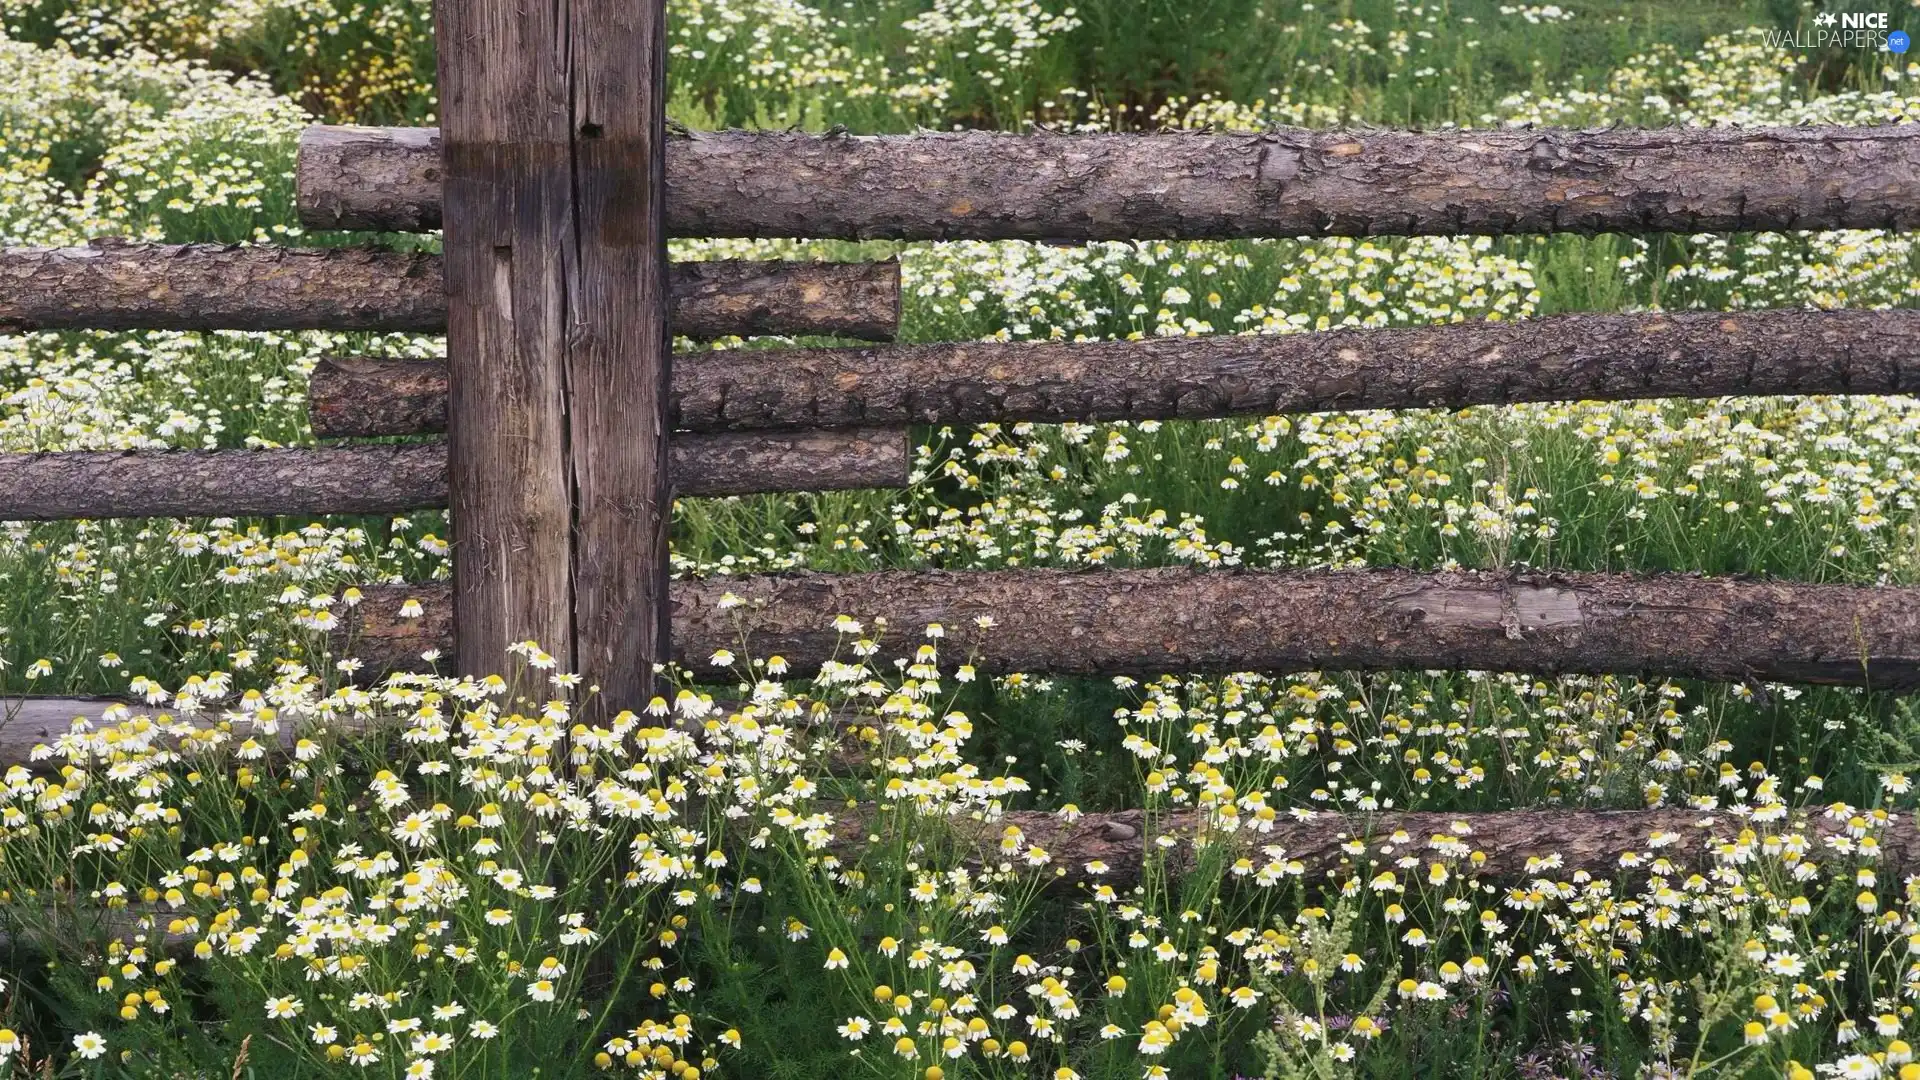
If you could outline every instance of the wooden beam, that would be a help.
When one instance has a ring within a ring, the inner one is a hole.
[[[1259,237],[1911,228],[1920,222],[1920,124],[1869,127],[1608,130],[1326,131],[1279,129],[1257,134],[1021,135],[982,132],[879,136],[777,132],[695,132],[668,141],[666,167],[668,232],[675,236],[1031,240],[1217,239]],[[434,129],[314,128],[303,134],[296,170],[301,222],[322,229],[432,230],[440,221],[438,136]]]
[[[1901,394],[1920,390],[1920,312],[1772,310],[1729,313],[1579,314],[1510,322],[1480,322],[1443,326],[1089,343],[949,343],[861,348],[727,351],[687,357],[676,366],[670,398],[670,421],[689,430],[737,430],[869,424],[1155,420],[1548,401],[1784,394]],[[445,367],[441,361],[329,358],[315,368],[309,398],[313,429],[320,436],[380,435],[443,430],[445,422]]]
[[[97,241],[88,247],[0,249],[0,332],[67,329],[264,330],[316,329],[439,332],[447,328],[447,308],[442,255],[357,248],[300,248],[204,244],[168,245]],[[832,263],[718,260],[674,263],[668,267],[672,332],[695,339],[742,335],[821,335],[885,341],[895,336],[901,311],[898,262]]]
[[[0,521],[252,515],[390,514],[448,506],[447,446],[437,443],[258,450],[184,450],[0,454]],[[903,430],[870,430],[676,436],[670,447],[674,494],[688,497],[906,486],[910,470],[909,440]]]
[[[656,667],[668,659],[671,490],[667,398],[671,370],[664,193],[666,0],[568,0],[565,6],[575,229],[569,241],[565,293],[570,333],[564,355],[568,469],[573,509],[571,564],[572,669],[597,690],[586,711],[601,716],[644,707],[657,691]],[[477,0],[479,6],[513,10],[520,0]]]
[[[852,643],[832,628],[840,613],[863,621],[869,636],[885,618],[884,657],[910,655],[930,622],[943,625],[942,666],[973,662],[981,671],[1095,675],[1324,670],[1486,670],[1544,674],[1614,674],[1854,685],[1897,691],[1920,689],[1920,588],[1826,585],[1697,576],[1530,572],[1420,572],[1396,569],[1324,571],[1209,571],[1176,568],[1143,570],[890,571],[840,575],[812,573],[676,581],[672,587],[674,658],[699,674],[718,674],[709,659],[718,649],[761,660],[779,654],[796,672],[811,673],[828,659],[852,660]],[[371,588],[335,646],[365,659],[370,674],[415,666],[421,649],[448,649],[446,596],[436,585]],[[428,612],[422,619],[399,619],[394,612],[406,596],[420,597]],[[478,670],[500,667],[505,656],[464,659]],[[730,592],[748,602],[725,610],[718,602]]]
[[[621,20],[611,0],[578,0],[556,7],[531,6],[507,0],[436,4],[435,31],[445,144],[441,151],[450,382],[450,490],[455,552],[453,590],[461,654],[474,663],[516,641],[536,640],[568,667],[576,666],[578,522],[616,506],[623,529],[657,526],[664,506],[666,426],[648,405],[665,374],[664,238],[659,235],[654,160],[658,145],[653,93],[659,0],[633,4]],[[608,405],[629,408],[626,455],[600,445]],[[650,560],[661,543],[648,534],[626,558]],[[622,562],[642,582],[664,572]],[[582,394],[606,393],[603,405],[585,404]]]

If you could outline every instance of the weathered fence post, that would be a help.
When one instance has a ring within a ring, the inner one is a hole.
[[[449,428],[457,664],[467,674],[500,670],[508,643],[534,638],[565,668],[581,672],[612,708],[638,707],[651,694],[651,664],[665,659],[668,486],[665,412],[668,360],[666,265],[662,221],[664,110],[664,0],[564,0],[548,7],[511,0],[441,0],[436,9],[444,162],[444,232],[450,368]]]

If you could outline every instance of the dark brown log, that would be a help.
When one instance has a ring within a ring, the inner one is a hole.
[[[907,485],[912,461],[907,431],[895,429],[855,429],[842,431],[797,431],[774,437],[744,433],[674,436],[671,446],[674,494],[688,496],[731,496],[776,491],[793,492],[874,488],[901,488]]]
[[[668,264],[668,281],[672,291],[670,323],[673,334],[692,338],[767,335],[818,335],[890,342],[897,334],[901,313],[900,268],[897,258],[881,261],[845,263],[769,262],[746,260],[691,261]]]
[[[1090,240],[1635,231],[1725,231],[1911,227],[1920,222],[1920,125],[1869,127],[1632,130],[1314,131],[1279,129],[1259,134],[1019,135],[979,132],[882,136],[697,131],[668,141],[666,227],[672,236],[833,238]],[[437,140],[432,130],[310,128],[302,138],[297,178],[301,221],[314,228],[432,229],[438,225]]]
[[[442,255],[353,248],[299,248],[204,244],[168,245],[96,241],[88,247],[0,249],[0,332],[67,329],[264,330],[313,329],[440,332],[448,326]],[[827,335],[889,341],[897,331],[900,309],[898,262],[824,263],[721,260],[676,263],[669,266],[673,333],[692,338],[762,335]]]
[[[1071,570],[1032,569],[976,572],[898,571],[840,575],[811,573],[679,581],[672,588],[674,658],[694,671],[714,675],[709,656],[724,649],[762,659],[778,654],[803,673],[851,653],[831,624],[839,613],[863,620],[871,635],[883,616],[889,629],[883,656],[909,655],[930,622],[943,625],[942,663],[970,661],[984,671],[1095,675],[1252,671],[1431,669],[1645,675],[1857,685],[1887,690],[1920,689],[1920,588],[1822,585],[1684,575],[1459,572],[1434,574],[1395,569],[1325,571]],[[443,623],[394,618],[402,592],[373,589],[353,620],[351,649],[373,671],[405,669],[423,647],[448,648]],[[424,585],[406,591],[444,612],[445,596]],[[723,611],[718,600],[730,591],[750,604]],[[982,616],[995,622],[984,632],[974,622]]]
[[[1726,313],[1565,315],[1533,320],[1423,327],[1090,343],[961,343],[805,350],[729,351],[689,357],[676,366],[671,404],[674,424],[693,431],[874,424],[1144,420],[1547,401],[1783,394],[1893,394],[1920,391],[1920,312],[1775,310]],[[441,430],[445,423],[445,368],[437,361],[342,359],[323,361],[313,376],[309,406],[316,435],[378,435]]]
[[[10,910],[0,912],[0,950],[17,950],[34,954],[67,956],[94,955],[109,942],[119,942],[128,948],[140,943],[162,955],[183,955],[192,948],[198,936],[168,929],[177,920],[188,914],[144,904],[125,904],[111,908],[93,901],[75,902],[71,900],[57,907],[43,906],[29,923],[22,904],[11,905]],[[209,920],[203,917],[199,921],[204,936]]]
[[[445,432],[447,423],[448,381],[446,361],[435,359],[413,360],[381,357],[323,357],[316,365],[309,381],[309,420],[315,438],[420,434]],[[684,379],[688,364],[676,365],[675,374]]]
[[[0,521],[251,515],[383,514],[444,507],[448,504],[447,449],[442,443],[255,450],[185,450],[0,454]],[[794,432],[775,436],[738,433],[676,436],[670,447],[674,494],[682,496],[724,496],[776,491],[805,491],[906,486],[910,469],[909,443],[904,431],[876,430]]]
[[[0,520],[30,521],[98,518],[397,513],[446,505],[445,447],[435,444],[253,450],[163,450],[0,454]]]

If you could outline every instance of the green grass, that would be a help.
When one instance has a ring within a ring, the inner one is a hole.
[[[1848,399],[1506,409],[1072,428],[915,430],[929,473],[910,490],[683,501],[673,522],[676,558],[687,572],[1061,565],[1455,566],[1769,575],[1808,581],[1911,582],[1920,577],[1915,481],[1920,425],[1902,403]],[[692,1],[674,4],[675,43],[708,52],[672,63],[672,117],[695,126],[844,124],[857,131],[1085,124],[1135,130],[1217,116],[1237,121],[1487,126],[1549,99],[1565,122],[1656,122],[1678,109],[1710,114],[1709,91],[1750,104],[1765,61],[1700,50],[1747,25],[1804,26],[1812,8],[1767,2],[1570,2],[1572,21],[1534,24],[1480,0],[1449,3],[1091,0],[1019,60],[982,61],[981,37],[905,29],[934,4],[853,0],[801,16],[768,5],[739,25]],[[1372,312],[1396,326],[1428,322],[1440,303],[1473,318],[1619,310],[1912,303],[1920,260],[1903,239],[1880,239],[1860,264],[1842,239],[1795,236],[1498,238],[1479,248],[1423,241],[1275,242],[1054,249],[874,244],[681,245],[682,253],[906,259],[909,285],[902,340],[1155,334],[1161,306],[1227,333],[1258,306],[1332,324]],[[1911,700],[1858,692],[1579,678],[1551,680],[1390,673],[1326,677],[1327,712],[1398,740],[1387,717],[1447,714],[1471,724],[1471,736],[1410,735],[1400,744],[1484,766],[1481,784],[1415,783],[1394,752],[1304,755],[1288,778],[1294,802],[1376,782],[1404,809],[1643,805],[1652,781],[1670,784],[1669,801],[1714,787],[1703,765],[1664,779],[1647,764],[1650,739],[1694,761],[1763,762],[1786,787],[1823,776],[1820,798],[1874,804],[1882,772],[1920,768],[1920,719]],[[115,693],[137,672],[174,686],[250,647],[267,659],[310,647],[288,624],[282,589],[444,570],[418,543],[448,533],[444,515],[335,520],[303,540],[304,520],[34,524],[0,536],[0,688]],[[287,168],[298,122],[233,107],[218,123],[153,128],[186,94],[179,79],[90,73],[73,93],[0,96],[0,166],[45,159],[47,176],[76,200],[92,189],[110,226],[180,240],[248,240],[294,219]],[[255,73],[324,120],[421,124],[434,114],[429,5],[392,0],[341,12],[324,3],[277,6],[263,23],[197,38],[215,4],[122,6],[110,34],[76,35],[67,0],[0,4],[14,38],[113,56],[137,41]],[[176,408],[205,426],[169,438],[177,444],[306,441],[297,385],[317,354],[423,347],[411,338],[76,335],[43,336],[0,358],[0,394],[62,376],[107,395],[99,416],[18,428],[62,445],[156,431]],[[1034,687],[984,680],[961,689],[953,706],[984,720],[967,753],[978,764],[1015,760],[1034,788],[1024,805],[1139,806],[1142,783],[1115,712],[1140,706],[1142,686],[1063,678]],[[1568,1023],[1566,997],[1520,986],[1490,1016],[1408,1024],[1369,1065],[1374,1075],[1511,1075],[1578,1064],[1558,1042],[1587,1037],[1618,1075],[1650,1055],[1647,1036],[1607,992],[1589,992],[1593,1023]],[[861,1004],[800,968],[778,937],[703,925],[685,966],[712,973],[714,1013],[753,1019],[751,1075],[838,1076],[846,1048],[831,1026]],[[1859,51],[1804,57],[1780,80],[1787,98],[1885,90],[1881,57]],[[239,144],[263,184],[257,206],[175,206]],[[247,533],[286,567],[241,587],[213,583],[230,558],[180,534]],[[1655,968],[1680,981],[1736,971],[1717,943],[1694,941],[1658,956]],[[1395,974],[1418,964],[1372,924],[1352,927],[1352,947]],[[1085,914],[1062,904],[1035,915],[1033,942],[1093,932]],[[1249,1024],[1231,1059],[1182,1059],[1180,1076],[1259,1069]],[[1705,1058],[1739,1050],[1739,1029],[1712,1012],[1700,1038]],[[1857,527],[1860,464],[1883,488],[1878,531]],[[422,237],[280,233],[302,243],[432,245]],[[1209,716],[1224,709],[1220,680],[1176,680],[1179,692]],[[152,194],[107,198],[116,170],[160,173]],[[1862,935],[1843,895],[1810,925]],[[1814,1024],[1766,1065],[1829,1050]],[[1512,761],[1511,743],[1563,754],[1561,767]],[[1349,1009],[1374,991],[1357,978],[1335,988]],[[50,1030],[93,1023],[78,1012],[35,1021]],[[1603,991],[1608,973],[1592,969],[1567,980]],[[1119,1042],[1105,1064],[1123,1073],[1131,1043]],[[1822,481],[1842,494],[1836,503],[1805,498]],[[770,56],[790,65],[775,75],[749,66]],[[697,12],[722,40],[688,29]],[[1475,530],[1479,510],[1503,524]],[[25,676],[44,657],[54,674]]]

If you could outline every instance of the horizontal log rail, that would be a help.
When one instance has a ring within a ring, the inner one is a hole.
[[[1493,881],[1568,880],[1581,870],[1605,880],[1622,873],[1622,856],[1637,856],[1634,876],[1644,875],[1655,860],[1665,858],[1680,874],[1739,859],[1730,848],[1748,828],[1759,838],[1797,831],[1783,822],[1756,826],[1731,815],[1685,810],[1597,810],[1554,808],[1459,813],[1387,812],[1367,815],[1306,811],[1280,814],[1267,831],[1214,829],[1213,836],[1249,858],[1255,871],[1271,861],[1264,849],[1274,847],[1310,882],[1358,867],[1370,877],[1409,856],[1420,858],[1419,878],[1429,862],[1450,862],[1460,874],[1468,868],[1439,850],[1458,844],[1485,857],[1474,873]],[[1183,841],[1167,851],[1170,872],[1191,873],[1204,819],[1191,809],[1159,814],[1152,819],[1138,809],[1085,815],[1072,823],[1054,812],[1010,812],[997,822],[952,819],[980,864],[1004,862],[999,846],[1009,824],[1021,829],[1024,844],[1039,847],[1051,857],[1047,868],[1066,871],[1054,881],[1069,885],[1109,884],[1122,891],[1139,881],[1147,845],[1165,834]],[[1872,833],[1879,848],[1875,868],[1894,877],[1920,868],[1920,826],[1902,814]],[[1849,842],[1843,852],[1824,842],[1846,839],[1848,823],[1815,814],[1803,832],[1818,843],[1806,855],[1816,864],[1850,856],[1859,849]],[[836,820],[834,848],[852,859],[883,818],[869,812]],[[1356,859],[1345,847],[1358,837],[1372,849]],[[1095,860],[1107,865],[1104,873],[1091,874],[1086,867]]]
[[[1417,887],[1432,862],[1453,867],[1452,873],[1515,886],[1537,881],[1570,882],[1583,873],[1604,880],[1642,880],[1656,871],[1673,878],[1723,865],[1739,866],[1755,858],[1766,838],[1800,834],[1813,841],[1803,856],[1814,865],[1864,863],[1889,880],[1920,870],[1920,827],[1903,814],[1872,831],[1872,857],[1863,857],[1859,841],[1847,834],[1851,823],[1815,812],[1801,826],[1784,822],[1756,825],[1731,814],[1681,810],[1602,810],[1545,808],[1464,813],[1417,812],[1281,814],[1268,830],[1204,831],[1195,810],[1149,815],[1139,809],[1085,814],[1073,821],[1045,811],[1013,811],[987,822],[952,816],[960,856],[977,868],[1009,862],[1000,846],[1009,827],[1021,831],[1022,853],[1038,847],[1049,859],[1038,868],[1016,861],[1019,873],[1040,877],[1051,890],[1086,890],[1105,884],[1122,893],[1141,879],[1148,845],[1167,835],[1178,842],[1163,850],[1169,874],[1186,875],[1197,865],[1197,841],[1226,845],[1228,855],[1247,858],[1246,875],[1273,870],[1303,879],[1316,896],[1356,873],[1369,880],[1387,869]],[[171,925],[189,913],[136,904],[112,909],[71,904],[41,914],[29,925],[20,917],[0,921],[0,947],[81,949],[110,939],[130,943],[140,936],[165,953],[190,949],[198,938]],[[902,812],[898,804],[877,811],[870,803],[853,812],[837,810],[828,849],[852,865],[874,849],[868,837],[888,828],[888,817]],[[1398,863],[1408,856],[1420,861],[1411,871]],[[1348,850],[1354,840],[1366,845],[1362,855]]]
[[[29,697],[0,700],[0,770],[13,765],[33,765],[36,748],[45,748],[53,755],[45,759],[48,767],[67,763],[68,758],[57,749],[58,740],[72,732],[74,720],[85,721],[90,731],[110,727],[102,719],[110,708],[125,706],[129,723],[145,720],[149,728],[115,740],[124,745],[127,737],[150,740],[149,745],[163,745],[178,752],[192,740],[221,732],[238,741],[255,737],[271,752],[291,752],[303,726],[290,722],[278,724],[271,735],[258,730],[248,721],[232,722],[218,705],[188,718],[163,706],[106,697]],[[359,716],[343,715],[327,722],[329,731],[357,735],[367,731],[370,723]]]
[[[1477,322],[1447,326],[1086,343],[947,343],[823,349],[735,350],[687,357],[672,370],[668,422],[688,430],[737,430],[882,424],[1147,420],[1553,401],[1789,394],[1885,394],[1920,392],[1920,311],[1767,310],[1730,313],[1578,314],[1512,322]],[[445,431],[448,383],[444,361],[329,357],[313,373],[309,397],[312,429],[323,438]]]
[[[0,521],[259,515],[387,514],[447,506],[447,447],[438,443],[255,450],[179,450],[0,454]],[[671,447],[671,479],[681,497],[907,486],[911,466],[907,434],[897,430],[856,430],[840,432],[814,431],[775,435],[726,434],[677,436]]]
[[[250,330],[327,329],[434,333],[448,326],[442,255],[424,252],[204,244],[168,245],[108,241],[80,247],[0,249],[0,331],[79,329]],[[762,335],[819,335],[891,341],[901,317],[898,262],[832,263],[721,260],[669,264],[671,330],[691,338]]]
[[[943,625],[942,663],[974,662],[982,671],[1096,675],[1255,671],[1434,669],[1642,675],[1857,685],[1889,690],[1920,689],[1920,588],[1823,585],[1695,576],[1571,573],[1419,572],[1397,569],[1322,571],[1207,571],[1176,569],[1139,570],[894,571],[677,580],[673,584],[671,637],[675,659],[697,673],[716,674],[710,659],[717,650],[785,658],[796,671],[811,672],[830,659],[853,658],[831,623],[838,614],[891,627],[888,657],[909,654],[930,622]],[[451,618],[445,585],[376,586],[346,619],[333,648],[362,659],[368,674],[419,667],[423,650],[452,653]],[[397,606],[409,596],[422,600],[424,616],[401,619]],[[727,610],[718,603],[729,592],[750,603]]]
[[[97,727],[105,710],[119,704],[136,710],[144,707],[130,701],[106,696],[73,698],[37,697],[0,697],[0,771],[9,765],[28,763],[34,746],[46,743],[71,729],[72,721],[79,719]]]
[[[33,697],[0,699],[0,772],[13,765],[34,765],[36,751],[45,750],[43,767],[56,767],[69,761],[58,742],[74,731],[74,721],[84,721],[88,732],[118,726],[116,744],[131,746],[127,739],[143,739],[145,744],[180,751],[198,739],[208,746],[216,733],[236,742],[252,737],[270,753],[290,753],[301,735],[317,733],[314,725],[282,722],[270,733],[262,732],[249,719],[234,720],[231,713],[217,703],[189,717],[170,708],[110,697]],[[828,711],[780,721],[790,732],[827,733],[835,736],[833,748],[823,764],[843,774],[867,759],[866,750],[855,737],[858,726],[885,724],[881,716]],[[401,726],[397,717],[373,718],[343,714],[329,719],[323,728],[327,735],[357,738],[375,732],[387,733]],[[707,739],[705,723],[675,715],[662,722],[701,740]],[[124,705],[127,718],[118,725],[107,725],[103,719],[109,709]],[[743,709],[743,700],[720,700],[712,703],[724,715]],[[125,725],[146,722],[143,730],[128,732]]]
[[[707,237],[1096,240],[1392,235],[1910,228],[1920,221],[1920,124],[1874,127],[1598,130],[1518,129],[1427,132],[1273,130],[1258,134],[1020,135],[981,132],[880,136],[778,132],[694,132],[667,139],[665,215],[669,235]],[[321,229],[430,230],[440,227],[441,154],[437,129],[316,127],[302,134],[296,170],[301,222]]]

